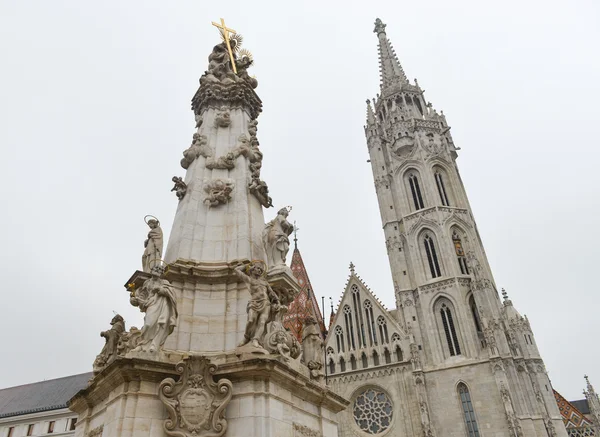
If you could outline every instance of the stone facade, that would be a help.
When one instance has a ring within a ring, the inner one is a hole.
[[[367,101],[367,121],[365,132],[395,289],[396,309],[386,311],[353,269],[326,341],[328,382],[335,391],[350,400],[350,408],[340,413],[340,436],[384,435],[398,437],[429,436],[492,436],[563,437],[567,435],[553,395],[553,390],[527,318],[520,315],[506,295],[501,302],[456,163],[457,152],[444,114],[434,110],[417,82],[409,82],[386,36],[385,25],[378,18],[374,31],[378,36],[381,79],[381,91],[373,102]]]

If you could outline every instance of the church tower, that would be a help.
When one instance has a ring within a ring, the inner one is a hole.
[[[380,92],[373,101],[367,100],[367,120],[365,132],[395,291],[396,309],[378,318],[397,339],[389,341],[368,319],[374,306],[372,292],[363,288],[353,270],[327,341],[329,379],[334,387],[354,405],[345,412],[348,425],[339,435],[350,436],[356,429],[374,435],[392,428],[388,436],[566,436],[550,383],[527,318],[520,316],[505,292],[501,301],[456,163],[458,154],[445,115],[436,111],[426,99],[417,81],[409,81],[386,34],[386,25],[378,18],[373,29],[378,39],[380,78]],[[385,398],[392,406],[389,418],[373,420],[365,406],[372,396]],[[353,302],[359,292],[369,300]],[[369,339],[379,333],[379,342]],[[357,359],[359,365],[347,365]]]

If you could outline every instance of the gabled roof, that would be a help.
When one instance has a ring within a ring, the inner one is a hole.
[[[89,380],[94,376],[92,372],[80,374],[29,384],[6,388],[0,390],[0,418],[15,416],[32,413],[67,408],[67,402],[79,391],[87,387]]]
[[[390,340],[395,332],[403,339],[406,337],[405,331],[393,317],[390,313],[370,289],[354,271],[354,265],[351,263],[351,271],[347,281],[345,289],[340,299],[337,310],[330,326],[330,330],[326,340],[326,346],[333,345],[334,327],[338,325],[344,328],[343,308],[347,305],[353,309],[352,292],[353,287],[358,287],[361,297],[361,311],[364,311],[363,304],[365,300],[369,300],[373,306],[374,310],[374,315],[375,321],[381,315],[387,323]]]
[[[322,334],[326,331],[323,318],[305,266],[301,254],[296,245],[292,256],[291,265],[291,269],[301,288],[300,292],[296,298],[289,306],[288,311],[284,317],[284,326],[292,332],[301,343],[302,339],[302,331],[305,318],[311,316],[317,320]]]

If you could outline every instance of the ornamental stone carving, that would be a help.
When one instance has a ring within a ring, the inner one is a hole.
[[[97,374],[101,371],[117,357],[118,353],[118,344],[125,330],[125,323],[123,318],[118,314],[113,317],[110,323],[111,327],[109,330],[100,332],[100,336],[105,338],[105,344],[99,355],[96,358],[93,365],[93,370],[95,376]]]
[[[250,193],[254,195],[262,206],[266,208],[273,207],[272,199],[269,195],[269,190],[267,185],[264,181],[254,177],[249,185],[249,189]]]
[[[295,422],[293,424],[294,433],[295,437],[323,437],[322,433],[307,426],[299,424]]]
[[[231,123],[231,116],[229,111],[225,108],[221,108],[217,113],[215,119],[215,126],[218,127],[228,127]]]
[[[302,344],[304,364],[309,368],[311,379],[322,382],[324,378],[324,374],[323,370],[324,366],[324,349],[324,343],[321,337],[319,325],[314,317],[307,317],[304,322],[304,325],[302,333]]]
[[[290,241],[288,237],[293,231],[294,227],[287,219],[291,208],[287,207],[279,210],[275,219],[271,220],[265,227],[263,234],[263,241],[267,257],[267,264],[270,270],[286,265],[286,257],[289,250]]]
[[[159,396],[166,408],[169,417],[165,421],[163,425],[165,431],[169,436],[184,437],[219,437],[224,435],[227,429],[227,421],[224,416],[224,412],[231,399],[233,387],[231,381],[224,378],[215,383],[214,376],[218,366],[210,363],[205,357],[197,356],[191,356],[176,364],[176,370],[181,376],[177,382],[172,378],[167,378],[160,383],[159,390]]]
[[[147,238],[144,243],[145,249],[142,258],[142,268],[145,273],[150,273],[152,268],[159,265],[160,260],[162,259],[163,245],[163,234],[159,220],[151,216],[145,216],[149,218],[146,222],[150,229]]]
[[[173,183],[174,181],[174,187],[170,190],[172,191],[170,192],[175,191],[176,195],[179,200],[183,199],[187,191],[187,186],[181,177],[174,176],[172,179]]]
[[[523,437],[523,432],[521,426],[520,421],[516,415],[513,405],[512,399],[508,390],[502,382],[500,385],[500,392],[504,407],[509,430],[511,431],[511,435],[514,435],[518,437]]]
[[[193,136],[193,140],[191,146],[183,152],[184,158],[180,161],[181,165],[184,169],[188,169],[189,165],[197,158],[200,156],[207,158],[212,157],[214,153],[212,149],[208,144],[207,136],[196,133]]]
[[[157,353],[163,346],[167,337],[171,334],[177,323],[178,314],[174,289],[168,280],[160,278],[163,272],[162,267],[154,267],[152,270],[152,276],[143,283],[142,287],[138,290],[133,290],[130,299],[130,303],[134,306],[140,307],[140,311],[145,312],[143,328],[142,327],[135,351],[153,353]]]
[[[89,431],[85,436],[88,437],[101,437],[103,434],[103,425],[101,425]]]
[[[234,181],[231,179],[216,179],[204,182],[203,188],[207,195],[204,201],[209,207],[214,207],[228,203],[231,198],[231,194],[234,188]]]

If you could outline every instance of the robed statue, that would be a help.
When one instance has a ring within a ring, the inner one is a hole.
[[[150,229],[147,238],[144,243],[145,249],[142,258],[142,270],[147,273],[150,273],[152,268],[158,265],[162,257],[163,247],[163,233],[159,221],[155,218],[151,218],[146,222]]]
[[[177,323],[178,314],[175,294],[174,289],[169,281],[160,277],[163,270],[160,266],[152,268],[152,276],[144,282],[141,288],[131,295],[130,302],[131,304],[139,307],[142,312],[145,312],[144,321],[137,347],[133,350],[153,353],[158,351],[164,344],[167,338],[173,331]]]
[[[289,212],[289,208],[283,208],[278,211],[276,218],[270,221],[266,226],[263,232],[263,241],[267,258],[267,263],[270,269],[281,265],[285,265],[286,261],[286,257],[289,250],[290,242],[288,237],[293,231],[294,227],[287,219]]]

